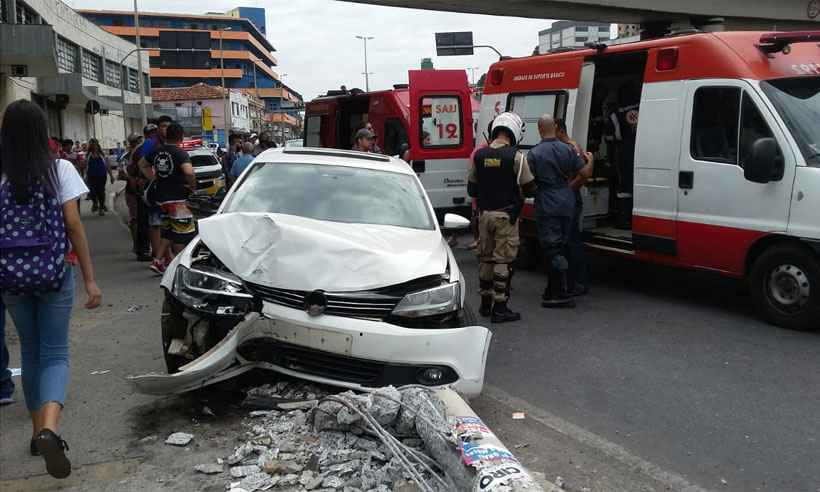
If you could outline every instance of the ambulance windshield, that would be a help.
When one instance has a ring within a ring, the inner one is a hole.
[[[808,165],[820,168],[820,112],[820,77],[801,77],[766,81],[761,83],[762,89],[772,102],[785,122],[796,141]]]

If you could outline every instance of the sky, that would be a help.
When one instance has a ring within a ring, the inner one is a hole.
[[[337,89],[341,86],[365,88],[363,44],[355,35],[374,36],[368,43],[368,64],[371,90],[391,88],[393,84],[407,83],[407,70],[419,68],[421,58],[432,57],[435,68],[467,69],[468,78],[472,76],[469,67],[476,67],[475,76],[476,81],[498,57],[490,50],[478,48],[473,56],[435,57],[434,32],[474,31],[474,43],[491,45],[507,56],[529,56],[538,43],[538,31],[549,27],[554,21],[441,12],[366,5],[330,0],[195,0],[139,0],[139,10],[146,11],[203,14],[207,11],[226,11],[238,6],[261,7],[266,9],[267,37],[276,49],[279,66],[274,68],[279,74],[288,74],[282,79],[308,101],[330,89]],[[72,8],[133,10],[133,0],[65,0]]]

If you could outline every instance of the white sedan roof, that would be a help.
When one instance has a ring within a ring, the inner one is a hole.
[[[277,163],[290,163],[343,166],[394,172],[399,174],[416,175],[409,164],[403,160],[383,155],[363,152],[322,148],[296,147],[269,149],[258,156],[254,162]]]

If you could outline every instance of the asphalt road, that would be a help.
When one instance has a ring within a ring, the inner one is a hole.
[[[600,258],[595,260],[593,290],[574,311],[546,311],[537,303],[544,279],[541,273],[519,272],[515,276],[512,306],[525,314],[523,322],[495,327],[484,395],[472,402],[473,407],[530,469],[565,483],[567,490],[595,492],[686,490],[777,491],[820,491],[820,415],[816,410],[820,395],[820,335],[779,330],[758,320],[737,283],[707,276]],[[158,280],[130,255],[126,231],[114,216],[85,218],[105,305],[92,313],[77,307],[72,324],[72,378],[62,434],[70,442],[75,474],[58,486],[66,490],[224,490],[225,478],[193,474],[192,466],[226,455],[241,435],[241,413],[228,396],[159,398],[133,394],[123,377],[162,368],[158,325],[160,302]],[[58,484],[44,473],[41,459],[27,456],[29,425],[22,402],[0,409],[0,491],[54,490]],[[183,451],[161,444],[171,431],[193,432],[196,443]],[[456,250],[461,266],[471,281],[470,292],[477,292],[476,262],[468,251]],[[13,367],[19,364],[19,350],[13,328],[8,327]],[[526,411],[526,420],[511,420],[513,411]],[[216,416],[203,415],[203,405],[208,405]]]
[[[581,490],[651,490],[656,488],[749,491],[820,491],[820,368],[820,333],[802,333],[772,327],[756,317],[753,304],[739,283],[705,274],[662,268],[604,256],[592,257],[593,272],[592,293],[580,299],[576,310],[545,310],[538,303],[546,277],[540,272],[516,272],[511,306],[524,314],[521,322],[493,327],[494,337],[487,372],[488,391],[473,406],[502,434],[503,425],[515,430],[509,414],[494,417],[491,409],[482,408],[505,401],[518,410],[529,409],[546,430],[569,439],[565,447],[569,456],[562,464],[573,463],[571,455],[586,451],[589,462],[568,467],[529,456],[531,468],[546,467],[547,477],[560,472]],[[472,280],[468,292],[477,293],[477,262],[470,252],[462,250],[457,253],[460,266]],[[610,471],[604,481],[594,469],[609,464],[622,471],[619,475]],[[516,439],[535,442],[518,426]]]

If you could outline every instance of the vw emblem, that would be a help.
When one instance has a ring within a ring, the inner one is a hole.
[[[319,316],[324,313],[327,307],[327,299],[323,290],[315,290],[307,295],[305,302],[305,309],[308,314],[313,317]]]

